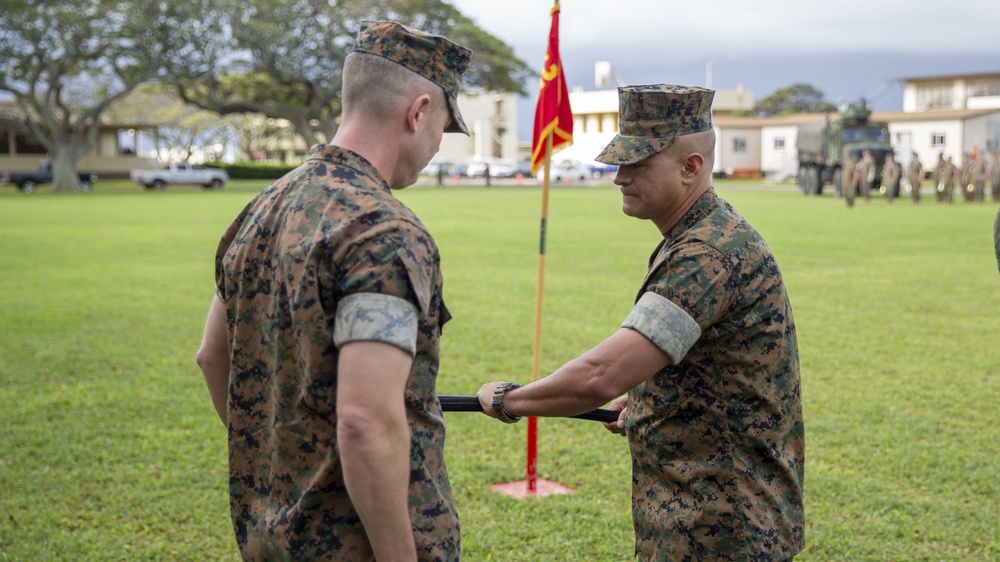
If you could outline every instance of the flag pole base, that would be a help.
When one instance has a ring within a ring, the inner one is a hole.
[[[567,487],[557,483],[543,479],[536,479],[536,483],[535,490],[529,490],[528,480],[522,480],[511,482],[494,484],[491,488],[492,491],[506,495],[518,499],[524,499],[530,497],[543,497],[551,495],[564,495],[576,493],[573,489]]]

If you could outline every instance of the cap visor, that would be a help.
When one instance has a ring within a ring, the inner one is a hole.
[[[615,165],[628,165],[638,163],[651,157],[675,143],[676,137],[650,139],[643,137],[629,137],[618,134],[595,159],[598,162]]]
[[[470,136],[469,131],[459,111],[457,99],[450,95],[446,95],[452,119],[450,125],[446,128],[444,132],[449,133],[463,133],[468,136]]]

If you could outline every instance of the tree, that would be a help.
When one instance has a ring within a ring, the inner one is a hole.
[[[231,116],[231,122],[238,133],[238,140],[240,151],[248,158],[254,162],[264,158],[269,148],[273,146],[278,146],[284,141],[288,141],[294,137],[294,132],[287,121],[280,119],[270,118],[261,114],[251,113],[245,113]]]
[[[356,34],[363,20],[389,19],[399,21],[430,33],[442,34],[474,51],[471,67],[465,76],[465,86],[526,95],[522,85],[533,75],[530,67],[514,55],[511,48],[482,29],[452,6],[441,0],[258,0],[252,3],[233,0],[218,0],[199,16],[204,27],[217,25],[216,31],[188,37],[190,48],[185,57],[173,56],[172,79],[184,100],[224,115],[248,112],[289,121],[307,143],[326,142],[336,132],[341,111],[340,97],[342,62],[352,48]]]
[[[186,161],[196,151],[212,154],[215,145],[235,137],[235,126],[220,115],[183,102],[173,87],[167,84],[159,83],[140,86],[109,109],[108,114],[114,120],[131,123],[142,123],[154,131],[157,154],[161,160],[176,159]]]
[[[756,103],[753,109],[755,115],[764,117],[797,113],[810,113],[830,111],[836,111],[836,106],[824,100],[824,93],[808,83],[796,83],[777,91]]]
[[[178,51],[172,44],[171,26],[187,17],[172,3],[149,0],[118,2],[111,0],[40,1],[34,0],[7,0],[0,12],[0,92],[12,97],[17,109],[0,115],[0,126],[27,134],[39,142],[51,155],[55,191],[68,191],[80,189],[74,167],[81,156],[93,148],[96,143],[102,113],[112,104],[127,94],[137,85],[152,79],[157,75],[163,53]],[[195,2],[183,2],[184,9],[192,8]]]

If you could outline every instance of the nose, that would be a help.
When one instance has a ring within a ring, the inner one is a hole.
[[[624,170],[624,166],[620,166],[613,180],[614,185],[622,186],[630,183],[630,178]]]

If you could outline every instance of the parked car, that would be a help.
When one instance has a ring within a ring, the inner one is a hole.
[[[0,174],[0,183],[10,183],[16,185],[19,190],[30,193],[36,191],[38,185],[52,183],[53,179],[53,175],[50,163],[42,162],[37,171],[29,172],[13,172]],[[83,191],[88,192],[92,190],[94,182],[97,182],[97,175],[89,172],[78,172],[80,187]]]
[[[515,177],[519,172],[523,177],[528,178],[532,177],[531,168],[531,160],[519,160],[515,165],[514,173]]]
[[[486,166],[489,166],[491,177],[513,177],[515,174],[515,162],[509,159],[495,158],[487,158],[471,161],[466,168],[466,176],[470,178],[480,178],[485,177]]]
[[[618,172],[619,165],[604,164],[596,161],[589,166],[593,179],[599,179],[606,175],[614,175]]]
[[[229,179],[228,174],[223,170],[185,163],[171,163],[160,169],[134,169],[130,171],[130,177],[133,182],[138,183],[149,189],[162,189],[168,184],[180,183],[185,184],[196,184],[201,185],[208,189],[221,189]]]
[[[421,176],[437,176],[440,171],[445,175],[449,175],[451,163],[444,161],[437,161],[433,160],[419,172]]]
[[[577,161],[566,160],[552,163],[549,176],[550,176],[550,182],[563,182],[567,183],[584,181],[592,178],[592,173],[589,167]],[[540,181],[544,181],[544,169],[540,169],[536,178]]]

